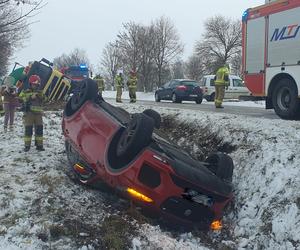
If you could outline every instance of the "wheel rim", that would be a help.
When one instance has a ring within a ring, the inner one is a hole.
[[[121,137],[118,145],[117,152],[119,155],[125,152],[127,147],[131,142],[133,138],[133,136],[137,127],[137,120],[132,120],[132,121],[126,129]]]
[[[292,100],[291,92],[290,92],[289,88],[284,87],[280,89],[277,95],[277,103],[280,109],[283,110],[288,110],[290,108]]]

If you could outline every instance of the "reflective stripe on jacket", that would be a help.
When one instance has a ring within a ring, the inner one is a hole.
[[[26,104],[30,106],[30,111],[33,112],[42,112],[43,110],[42,105],[43,103],[46,99],[45,95],[40,91],[36,91],[29,89],[25,90],[24,90],[20,93],[19,98]]]
[[[135,89],[136,87],[137,89],[137,77],[135,76],[130,76],[130,77],[127,84],[129,88]]]
[[[217,71],[216,76],[215,85],[224,85],[228,86],[229,84],[229,69],[226,67],[222,67]]]
[[[117,75],[115,78],[115,87],[124,87],[123,78],[121,76]]]

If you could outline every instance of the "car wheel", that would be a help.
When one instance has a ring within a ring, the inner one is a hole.
[[[233,169],[234,167],[232,159],[227,155],[223,153],[219,152],[217,153],[213,153],[210,155],[209,155],[205,161],[205,162],[209,163],[208,168],[211,172],[212,172],[218,177],[223,180],[225,180],[229,182],[232,182]]]
[[[300,113],[300,99],[298,99],[298,93],[297,88],[293,81],[289,79],[283,79],[278,82],[278,83],[274,90],[272,97],[272,101],[273,103],[274,109],[277,115],[283,119],[299,119]]]
[[[181,101],[174,92],[172,95],[172,102],[175,103],[181,103]]]
[[[68,117],[69,116],[75,113],[86,101],[90,100],[94,101],[97,97],[97,86],[95,82],[91,79],[87,79],[80,82],[80,83],[77,88],[73,90],[73,94],[72,96],[69,100],[66,106],[65,113]]]
[[[161,124],[161,117],[159,113],[154,110],[150,109],[147,109],[143,111],[143,115],[144,114],[148,116],[154,120],[154,127],[158,129],[159,129]]]
[[[197,98],[195,102],[197,103],[195,104],[201,104],[203,100],[203,99],[204,98],[200,97],[198,98]]]
[[[117,157],[131,159],[135,157],[140,151],[150,143],[152,134],[154,127],[154,120],[148,116],[144,114],[138,113],[140,114],[134,114],[131,119],[128,125],[122,133],[118,142],[116,151]]]
[[[213,93],[208,97],[205,99],[209,102],[213,102],[215,98],[215,93]]]
[[[160,102],[161,99],[160,98],[158,94],[159,93],[155,93],[155,100],[156,102]]]

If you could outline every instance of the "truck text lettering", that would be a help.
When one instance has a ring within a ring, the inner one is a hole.
[[[278,28],[276,28],[271,39],[271,42],[281,40],[285,40],[295,38],[298,34],[300,29],[300,25],[296,24],[294,24],[292,25],[286,26],[281,29],[281,30]]]

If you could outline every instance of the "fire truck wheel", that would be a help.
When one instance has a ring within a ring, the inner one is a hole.
[[[278,83],[274,90],[272,97],[272,101],[273,103],[274,109],[277,115],[283,119],[299,119],[300,117],[300,100],[298,97],[298,91],[296,86],[293,80],[287,78],[285,79],[281,79]]]

